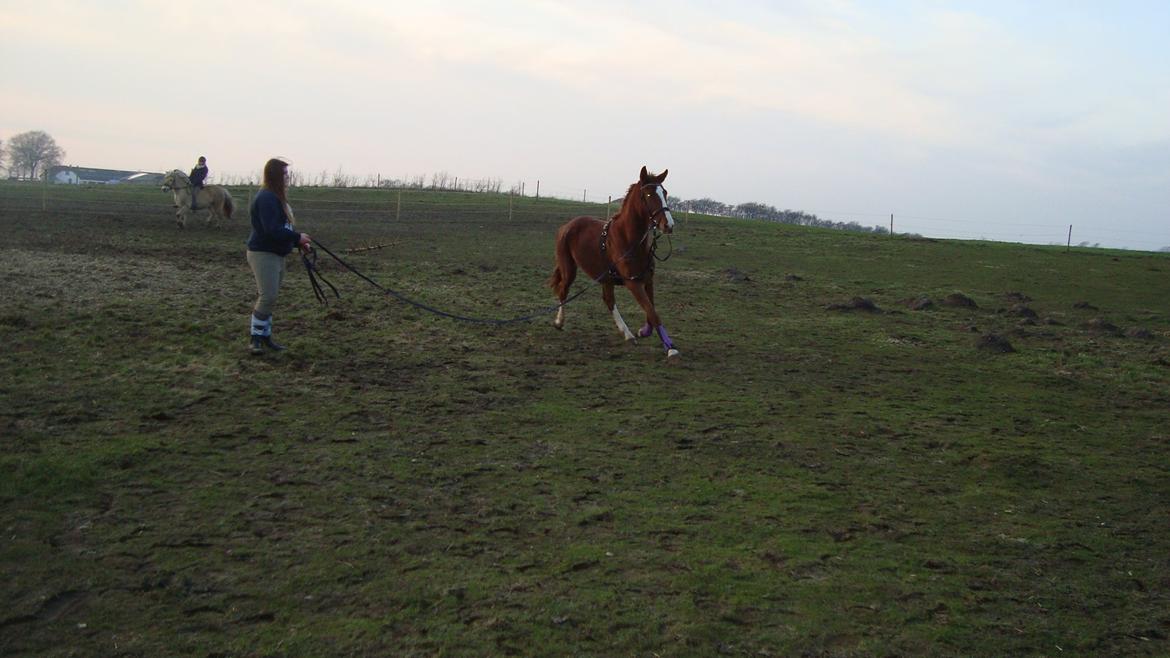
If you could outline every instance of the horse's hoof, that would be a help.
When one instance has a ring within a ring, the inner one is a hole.
[[[553,324],[552,322],[552,326],[559,331],[563,331],[563,324],[558,324],[554,322]]]
[[[679,350],[672,348],[667,351],[666,355],[667,359],[679,358],[681,354]]]

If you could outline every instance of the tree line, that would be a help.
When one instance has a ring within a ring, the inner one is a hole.
[[[726,204],[709,198],[686,200],[671,197],[668,202],[672,209],[712,215],[777,222],[778,223],[882,234],[889,234],[888,228],[879,225],[866,226],[854,221],[841,222],[820,218],[816,215],[802,211],[786,209],[782,210],[770,205],[756,202],[750,202],[733,205]]]
[[[35,130],[15,135],[8,139],[6,143],[0,139],[0,169],[4,169],[5,161],[8,178],[36,179],[44,176],[49,168],[61,164],[66,152],[45,131]]]

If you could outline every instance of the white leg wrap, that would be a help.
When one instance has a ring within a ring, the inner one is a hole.
[[[627,341],[635,340],[635,337],[626,324],[619,311],[616,304],[615,304],[612,310],[612,314],[616,325],[619,331]]]
[[[557,329],[563,327],[564,323],[564,307],[562,306],[558,308],[554,321],[554,325]]]
[[[262,320],[253,315],[252,314],[250,326],[251,330],[251,335],[256,336],[267,336],[271,335],[272,321],[271,317]]]

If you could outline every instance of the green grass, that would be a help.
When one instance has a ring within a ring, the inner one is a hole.
[[[657,275],[658,308],[684,356],[668,365],[656,341],[624,345],[594,290],[570,304],[563,333],[544,320],[501,327],[456,323],[401,304],[323,260],[343,299],[320,307],[295,259],[281,293],[274,329],[290,352],[260,359],[246,354],[247,314],[256,292],[243,256],[248,190],[232,190],[242,210],[228,227],[175,229],[169,196],[152,189],[0,185],[0,278],[8,297],[0,315],[0,563],[3,567],[0,653],[23,655],[836,655],[1165,655],[1170,652],[1170,508],[1170,310],[1170,257],[1162,254],[882,237],[698,216],[683,218]],[[557,200],[512,199],[502,196],[413,192],[394,191],[298,189],[292,200],[302,227],[334,250],[376,246],[345,257],[382,284],[443,310],[476,317],[511,317],[548,305],[553,233],[568,216],[605,210]],[[993,332],[1011,340],[1015,353],[976,350],[976,338]],[[857,295],[874,300],[883,313],[829,311]],[[936,304],[957,291],[979,306],[964,310]],[[1033,324],[1012,313],[1021,294],[1039,317]],[[617,292],[629,324],[642,324],[629,294]],[[937,305],[913,312],[902,302],[925,295]],[[1112,334],[1086,326],[1097,317],[1121,328]]]

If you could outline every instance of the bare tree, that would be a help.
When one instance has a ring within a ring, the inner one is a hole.
[[[9,141],[7,151],[10,158],[12,170],[19,175],[23,174],[30,178],[36,178],[44,173],[49,167],[59,164],[65,155],[65,151],[57,145],[54,139],[43,131],[35,130],[13,136]]]

